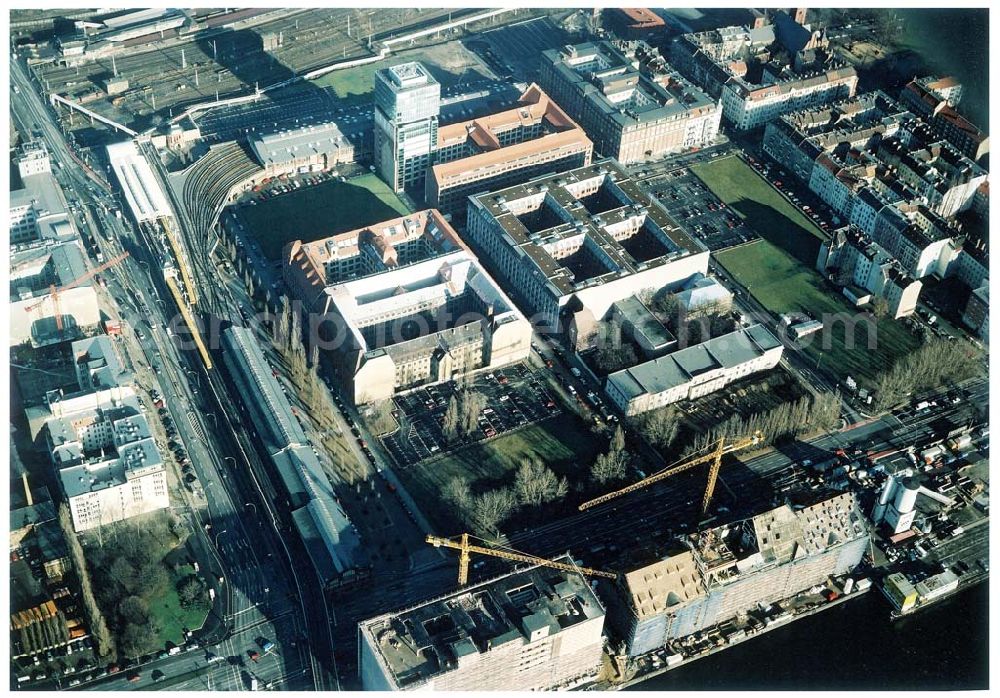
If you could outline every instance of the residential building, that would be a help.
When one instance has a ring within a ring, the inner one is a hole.
[[[946,139],[962,153],[974,161],[979,161],[982,156],[989,152],[989,138],[982,130],[956,111],[955,107],[960,99],[963,86],[952,78],[947,77],[942,79],[930,78],[916,79],[907,84],[900,93],[900,99],[925,121],[930,129],[940,138]]]
[[[786,504],[746,519],[709,528],[679,538],[672,549],[624,573],[608,597],[608,625],[624,640],[628,656],[638,656],[662,648],[668,643],[736,619],[740,614],[781,601],[854,570],[868,549],[870,534],[853,493],[845,493],[793,508]]]
[[[970,207],[978,189],[988,178],[987,172],[944,141],[930,142],[920,138],[930,134],[917,123],[905,132],[882,140],[877,147],[875,155],[883,163],[891,168],[894,175],[913,189],[919,197],[923,198],[929,208],[942,217],[948,218]]]
[[[600,154],[628,164],[711,143],[717,138],[721,115],[720,105],[668,66],[658,52],[643,42],[588,43],[543,51],[539,84],[588,134]]]
[[[51,163],[48,151],[43,141],[28,141],[21,148],[17,162],[19,176],[23,179],[34,175],[46,173],[51,173]]]
[[[988,286],[984,285],[973,290],[966,304],[962,318],[964,324],[972,330],[982,339],[987,342],[989,341],[989,291]]]
[[[360,672],[363,690],[506,691],[566,690],[595,680],[602,664],[604,608],[582,574],[543,567],[533,567],[469,586],[406,609],[359,623]],[[571,562],[568,555],[556,559],[564,564]]]
[[[132,383],[131,373],[125,370],[114,344],[107,335],[98,335],[73,342],[71,346],[71,354],[76,372],[78,384],[82,392],[98,391]]]
[[[434,165],[426,171],[425,198],[427,204],[460,222],[465,220],[468,195],[510,186],[549,172],[557,172],[590,164],[593,145],[582,129],[551,99],[537,85],[533,84],[522,94],[515,108],[479,118],[440,127]]]
[[[784,114],[837,101],[854,96],[859,81],[855,68],[836,65],[827,52],[828,43],[823,32],[809,28],[802,16],[791,17],[782,11],[751,26],[724,27],[705,32],[687,34],[673,42],[670,53],[673,64],[691,79],[703,86],[710,95],[721,96],[724,118],[738,130],[748,130],[762,126]],[[776,41],[793,57],[793,66],[774,61],[770,49]]]
[[[831,277],[843,286],[843,294],[857,305],[867,304],[871,298],[883,298],[887,304],[889,313],[894,318],[906,317],[915,311],[922,284],[908,273],[896,258],[857,228],[846,228],[836,231],[831,239],[822,243],[817,261],[817,269],[827,277]]]
[[[293,408],[285,396],[252,331],[247,328],[233,326],[223,331],[222,342],[224,364],[236,386],[244,407],[260,437],[263,447],[269,455],[276,481],[281,483],[283,504],[291,511],[294,527],[303,543],[315,571],[325,589],[356,583],[365,578],[370,570],[368,557],[357,530],[338,501],[331,482],[315,454]],[[341,472],[349,483],[358,473]]]
[[[572,327],[602,321],[614,303],[646,290],[675,290],[699,273],[707,274],[709,252],[678,227],[659,204],[651,200],[619,165],[609,160],[559,174],[541,177],[524,184],[470,198],[467,236],[480,256],[526,314],[552,332],[567,332],[575,347]]]
[[[379,173],[394,191],[401,191],[406,187],[423,184],[427,168],[431,165],[438,141],[438,120],[440,108],[440,85],[420,62],[411,62],[377,70],[375,74],[374,99],[374,157]]]
[[[334,122],[304,126],[298,128],[261,135],[251,139],[250,147],[264,168],[266,176],[272,177],[291,174],[328,170],[341,163],[349,163],[354,161],[354,146],[343,135]]]
[[[16,160],[22,188],[12,189],[10,196],[9,224],[10,244],[17,249],[38,241],[49,243],[67,242],[77,238],[75,226],[67,214],[67,207],[59,185],[52,174],[49,153],[41,141],[28,141],[19,150]]]
[[[605,391],[609,399],[628,417],[684,400],[694,399],[721,389],[732,382],[754,373],[774,368],[780,360],[783,348],[781,342],[761,324],[732,332],[608,375],[605,384]]]

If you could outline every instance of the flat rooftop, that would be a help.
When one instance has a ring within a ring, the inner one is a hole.
[[[288,130],[271,133],[252,139],[251,146],[258,159],[265,165],[281,164],[294,161],[300,158],[326,154],[336,157],[340,151],[346,148],[354,149],[334,122],[321,123]]]
[[[361,622],[358,628],[378,654],[377,658],[396,690],[416,688],[432,677],[455,669],[463,662],[478,659],[478,655],[497,650],[509,643],[523,644],[528,638],[555,635],[566,628],[604,615],[604,608],[582,575],[544,567],[536,567],[519,571],[448,594],[409,609]],[[563,556],[556,561],[571,563],[569,556]]]
[[[499,225],[508,243],[520,249],[523,257],[532,263],[559,295],[567,295],[583,288],[631,275],[703,251],[697,242],[680,229],[664,210],[651,200],[614,160],[604,160],[584,167],[535,179],[527,183],[469,198]]]

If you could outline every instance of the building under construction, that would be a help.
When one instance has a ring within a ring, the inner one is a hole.
[[[364,690],[539,690],[567,688],[593,680],[601,668],[605,610],[582,574],[539,566],[519,571],[463,589],[400,612],[387,614],[359,624],[360,671]],[[571,563],[567,555],[557,561]]]
[[[783,600],[826,581],[830,577],[848,573],[859,564],[869,544],[869,531],[852,493],[844,493],[804,507],[787,504],[752,517],[684,536],[675,551],[622,575],[607,598],[609,625],[625,643],[629,656],[638,656],[665,646],[666,642],[688,636],[732,619],[759,606]]]

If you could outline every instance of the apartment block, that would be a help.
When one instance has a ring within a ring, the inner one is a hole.
[[[629,656],[638,656],[664,647],[667,642],[683,638],[736,618],[741,613],[788,598],[815,585],[824,584],[830,577],[847,574],[858,565],[868,548],[870,533],[852,492],[826,498],[804,507],[780,506],[752,517],[700,531],[680,538],[671,550],[624,573],[608,600],[608,624],[625,643]]]
[[[628,417],[684,400],[694,399],[721,389],[730,383],[748,375],[773,368],[779,363],[783,349],[781,342],[761,324],[732,332],[608,375],[605,384],[605,391],[609,399]]]
[[[680,71],[706,89],[709,94],[721,98],[724,118],[738,130],[747,130],[757,128],[787,113],[807,108],[814,108],[854,96],[859,79],[854,68],[838,65],[833,59],[824,33],[810,28],[798,12],[794,18],[782,11],[765,16],[751,26],[730,26],[704,32],[686,34],[674,41],[670,51],[671,61]],[[777,42],[794,57],[791,66],[772,61],[771,46]]]
[[[430,166],[438,140],[438,123],[440,108],[440,85],[420,62],[411,62],[377,70],[375,74],[374,97],[374,157],[379,173],[395,192],[414,185],[423,185],[426,169]]]
[[[966,156],[977,162],[989,151],[989,138],[982,130],[955,110],[962,93],[962,86],[951,77],[916,79],[907,84],[900,93],[900,100],[912,109],[914,113],[923,118],[938,137],[947,140]]]
[[[409,608],[359,623],[360,673],[364,690],[503,691],[527,691],[569,689],[591,683],[601,668],[605,609],[581,574],[536,566],[464,588]],[[563,556],[556,561],[569,563],[569,556]]]
[[[12,188],[10,193],[9,224],[10,244],[15,250],[34,244],[55,244],[72,240],[78,236],[75,227],[67,212],[67,207],[58,184],[52,174],[49,153],[41,141],[28,141],[20,148],[15,159],[21,183],[21,188]]]
[[[619,165],[609,160],[559,174],[538,178],[522,185],[470,197],[467,236],[479,255],[531,320],[553,332],[567,332],[575,325],[590,325],[605,318],[615,302],[635,295],[645,289],[674,291],[699,273],[707,274],[709,252],[681,230],[659,205],[651,200]]]
[[[628,164],[711,143],[717,138],[721,115],[721,106],[667,65],[657,51],[641,41],[586,43],[543,52],[539,82],[542,88],[580,124],[594,142],[595,149],[603,156]]]
[[[821,273],[843,286],[843,294],[856,305],[866,305],[874,298],[883,298],[888,305],[889,314],[894,318],[906,317],[915,311],[922,284],[907,273],[900,262],[890,253],[857,228],[845,228],[835,232],[833,238],[822,243],[816,266]]]
[[[545,173],[561,171],[590,164],[593,145],[582,129],[551,99],[536,85],[532,84],[521,96],[515,108],[483,117],[440,127],[434,165],[426,172],[425,199],[427,204],[452,217],[452,221],[464,221],[468,195],[506,187]]]

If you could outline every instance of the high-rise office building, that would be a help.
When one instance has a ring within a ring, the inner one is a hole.
[[[440,85],[420,62],[412,62],[377,70],[375,78],[375,106],[374,155],[380,175],[397,192],[412,184],[423,186],[425,174],[437,145],[440,101]]]

